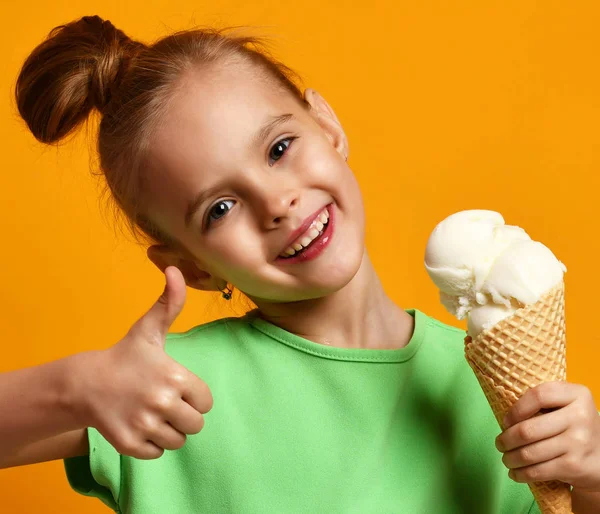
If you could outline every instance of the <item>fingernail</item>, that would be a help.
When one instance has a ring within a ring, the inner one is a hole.
[[[496,448],[499,452],[503,453],[503,449],[500,438],[500,435],[496,437],[495,444]]]

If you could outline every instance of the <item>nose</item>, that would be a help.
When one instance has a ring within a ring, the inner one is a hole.
[[[268,191],[264,191],[263,204],[264,208],[263,221],[263,225],[268,229],[277,228],[290,214],[299,205],[299,196],[297,191],[287,190],[282,190],[277,188],[273,188]]]

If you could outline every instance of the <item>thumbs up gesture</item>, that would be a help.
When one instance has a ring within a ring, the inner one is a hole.
[[[146,314],[134,324],[124,338],[110,348],[102,351],[79,354],[81,358],[77,380],[79,413],[85,425],[95,427],[119,453],[142,459],[152,459],[160,457],[165,449],[174,450],[182,447],[186,440],[186,435],[199,433],[204,424],[203,415],[211,409],[213,400],[210,390],[204,382],[165,353],[164,348],[167,332],[183,308],[186,295],[185,280],[177,267],[170,267],[165,270],[166,286],[162,295]]]

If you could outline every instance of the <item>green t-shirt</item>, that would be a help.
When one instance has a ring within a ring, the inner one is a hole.
[[[68,478],[75,491],[99,498],[117,512],[135,514],[251,513],[304,514],[379,514],[398,513],[431,514],[517,514],[540,513],[527,486],[510,480],[493,441],[501,431],[463,354],[464,332],[431,319],[420,311],[407,311],[416,319],[414,333],[407,347],[395,350],[346,349],[321,345],[294,335],[252,315],[241,318],[229,318],[193,328],[186,333],[168,335],[166,352],[208,383],[215,401],[201,433],[189,437],[184,447],[149,461],[119,455],[95,429],[89,429],[90,455],[65,461]]]

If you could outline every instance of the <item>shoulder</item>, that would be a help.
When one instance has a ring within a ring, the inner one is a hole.
[[[213,345],[217,345],[221,346],[244,337],[248,337],[252,330],[252,315],[248,315],[240,317],[227,317],[193,327],[184,332],[175,332],[167,334],[166,343],[166,347],[170,348],[200,345],[205,348]]]
[[[441,348],[445,348],[449,346],[455,348],[463,344],[466,334],[465,330],[444,323],[432,317],[421,311],[415,311],[417,321],[426,325],[425,339],[428,344],[438,346]]]
[[[253,328],[251,314],[240,317],[231,317],[223,318],[191,328],[185,332],[168,334],[166,339],[165,350],[167,354],[193,372],[197,374],[201,371],[205,376],[209,367],[215,374],[226,369],[231,371],[236,362],[247,361],[252,343],[256,343],[261,336],[259,332]]]
[[[429,360],[429,365],[442,370],[449,371],[457,366],[462,369],[466,365],[466,361],[464,357],[464,341],[466,334],[465,330],[446,324],[420,311],[415,310],[415,316],[416,320],[415,331],[419,332],[418,336],[421,340],[421,347],[419,352],[419,358]]]
[[[233,324],[243,324],[248,322],[246,317],[227,317],[195,326],[183,332],[171,332],[167,334],[167,341],[182,340],[189,340],[209,334],[212,335],[217,335],[228,331],[228,325]]]
[[[465,331],[443,323],[418,311],[416,311],[417,325],[420,321],[427,328],[423,331],[421,347],[416,356],[416,365],[418,375],[422,377],[423,388],[430,399],[445,409],[449,416],[451,411],[453,416],[464,417],[465,412],[458,407],[468,407],[468,412],[480,415],[483,411],[487,414],[490,410],[484,395],[474,374],[465,357],[464,348]]]

